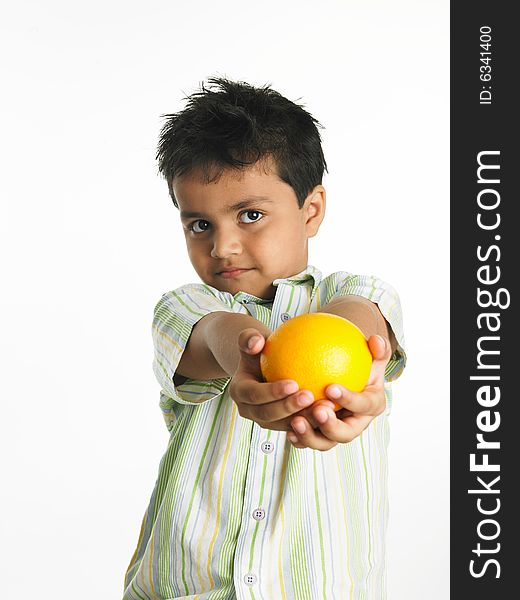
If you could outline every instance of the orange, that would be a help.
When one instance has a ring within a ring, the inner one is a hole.
[[[326,399],[325,389],[329,384],[338,383],[350,390],[358,392],[364,389],[369,377],[372,361],[372,356],[364,335],[358,327],[348,320],[336,315],[321,312],[306,314],[294,317],[280,325],[267,339],[260,356],[260,367],[265,380],[269,382],[285,379],[295,380],[301,389],[307,389],[313,393],[315,400]],[[336,403],[336,411],[340,408]]]

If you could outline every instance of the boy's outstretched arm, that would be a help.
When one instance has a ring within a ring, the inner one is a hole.
[[[238,348],[238,338],[241,331],[247,328],[254,328],[266,338],[271,332],[269,328],[250,315],[225,311],[214,311],[200,319],[193,328],[186,347],[177,368],[176,375],[202,380],[229,377],[233,376],[238,367],[240,356],[240,352]]]

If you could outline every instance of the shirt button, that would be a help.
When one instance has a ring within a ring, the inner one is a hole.
[[[254,510],[252,514],[254,519],[258,521],[263,520],[265,517],[265,510],[261,508],[258,508]]]
[[[273,452],[274,448],[274,443],[269,441],[265,441],[261,444],[261,448],[262,450],[265,454],[269,454]]]
[[[286,321],[288,321],[291,317],[292,316],[288,313],[282,313],[281,316],[281,320],[285,322]]]
[[[246,585],[251,586],[255,584],[257,580],[257,576],[252,573],[249,573],[244,576],[244,583],[245,581]]]

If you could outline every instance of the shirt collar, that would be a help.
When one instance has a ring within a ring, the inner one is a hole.
[[[309,264],[304,270],[297,274],[293,276],[286,278],[282,278],[274,280],[273,283],[274,286],[278,286],[280,284],[296,285],[300,285],[308,281],[312,280],[313,290],[314,294],[315,289],[319,284],[321,280],[322,276],[321,272],[315,267]]]
[[[312,265],[308,265],[304,270],[297,274],[286,278],[281,278],[273,280],[273,286],[279,286],[280,284],[292,286],[304,285],[308,282],[310,282],[312,286],[312,295],[313,297],[317,287],[320,283],[322,278],[322,272]],[[265,304],[272,303],[273,299],[265,299],[243,292],[238,292],[233,296],[236,301],[247,301],[259,304]]]

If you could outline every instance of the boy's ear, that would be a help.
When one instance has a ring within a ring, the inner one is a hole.
[[[308,237],[312,237],[316,235],[323,220],[325,215],[326,203],[326,193],[325,188],[321,185],[317,185],[308,195],[302,208],[305,212],[305,225]]]

